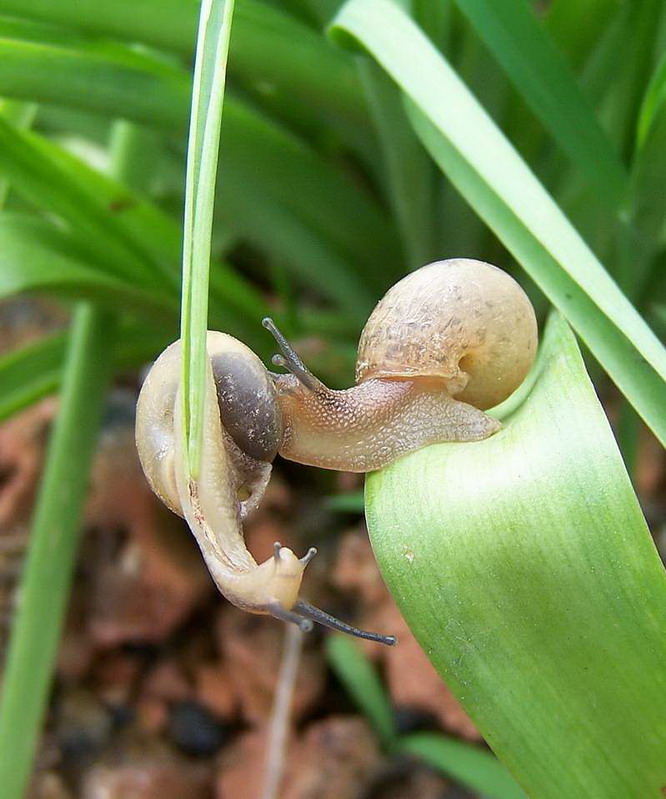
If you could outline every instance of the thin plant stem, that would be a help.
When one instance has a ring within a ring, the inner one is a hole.
[[[303,644],[303,633],[295,624],[286,624],[283,655],[271,717],[269,730],[264,783],[260,799],[277,799],[283,774],[291,715],[291,706]]]

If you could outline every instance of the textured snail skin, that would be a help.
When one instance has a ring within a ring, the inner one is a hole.
[[[480,440],[499,430],[499,423],[481,411],[504,401],[521,383],[532,365],[537,349],[537,325],[532,305],[520,286],[505,272],[487,263],[469,259],[452,259],[430,264],[410,274],[393,286],[375,308],[361,334],[356,372],[357,385],[344,391],[332,391],[319,382],[311,389],[292,375],[276,376],[284,432],[279,451],[284,458],[325,468],[361,472],[378,469],[409,452],[435,442]]]
[[[343,392],[327,389],[307,390],[292,375],[276,378],[284,423],[284,436],[278,452],[287,459],[323,468],[362,473],[379,469],[413,450],[441,441],[471,441],[484,439],[500,428],[499,422],[473,407],[452,399],[442,379],[428,378],[410,380],[394,379],[371,379]]]

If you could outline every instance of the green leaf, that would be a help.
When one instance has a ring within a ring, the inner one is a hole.
[[[0,422],[40,399],[56,392],[60,388],[67,345],[66,333],[56,333],[0,357],[0,383],[2,390],[0,397]],[[134,369],[154,359],[171,341],[173,335],[158,332],[152,328],[132,322],[119,325],[117,342],[113,352],[113,371]]]
[[[559,51],[525,0],[455,0],[458,5],[499,62],[521,96],[541,120],[549,134],[555,139],[603,200],[614,206],[618,206],[628,190],[628,179],[622,164],[581,91],[573,74]]]
[[[416,733],[400,738],[398,750],[418,756],[423,761],[471,789],[479,792],[488,799],[527,799],[526,795],[502,765],[493,755],[481,749],[437,733]]]
[[[0,217],[0,298],[27,291],[41,291],[68,297],[85,297],[113,307],[119,307],[150,316],[156,324],[166,324],[170,317],[175,320],[178,298],[155,287],[143,287],[88,262],[86,249],[73,237],[38,218],[4,212]]]
[[[415,129],[437,163],[480,216],[485,220],[552,302],[569,319],[597,359],[657,436],[666,442],[666,420],[662,411],[666,403],[666,351],[523,161],[453,71],[411,20],[389,0],[352,0],[344,6],[335,22],[336,35],[357,40],[374,56],[410,99],[409,109]]]
[[[326,638],[326,649],[328,660],[337,677],[371,724],[383,745],[389,750],[395,745],[397,734],[392,706],[380,679],[374,667],[364,654],[359,645],[348,636],[333,634]]]
[[[624,799],[628,797],[658,797],[666,781],[666,676],[666,582],[664,571],[609,427],[584,368],[574,337],[563,320],[556,315],[548,326],[536,368],[536,383],[523,404],[505,420],[501,431],[485,441],[467,444],[443,444],[425,448],[367,477],[366,510],[372,543],[388,586],[421,645],[494,750],[530,796],[541,799]]]
[[[73,324],[59,413],[50,440],[43,479],[32,525],[29,551],[21,586],[21,599],[14,620],[3,683],[2,703],[0,707],[0,738],[7,743],[0,748],[0,780],[4,799],[20,799],[24,794],[44,712],[73,570],[81,516],[88,483],[86,477],[96,444],[99,419],[108,379],[113,332],[113,320],[83,303],[78,307]]]
[[[112,116],[120,103],[127,111],[127,118],[147,124],[158,123],[169,128],[183,130],[186,119],[183,112],[188,107],[189,81],[184,71],[163,59],[147,55],[125,46],[108,42],[94,42],[39,26],[29,27],[0,19],[0,92],[8,97],[29,98],[37,102],[62,102],[61,98],[69,93],[71,105],[92,110]]]
[[[60,383],[62,367],[66,344],[65,334],[58,334],[34,343],[0,357],[0,383],[2,390],[0,397],[0,422],[41,398],[55,391]]]
[[[333,120],[344,118],[349,124],[360,125],[367,119],[360,86],[351,59],[327,44],[319,33],[299,22],[276,6],[254,0],[240,0],[236,13],[235,30],[231,44],[230,71],[247,89],[260,96],[291,104],[297,98],[299,105],[323,110]],[[118,38],[131,42],[137,41],[180,52],[189,58],[193,52],[197,25],[198,3],[179,0],[143,0],[139,8],[134,0],[119,0],[101,4],[91,0],[58,0],[57,4],[46,0],[0,0],[0,12],[65,26],[96,35]],[[147,107],[149,98],[137,94],[136,101]]]
[[[14,189],[40,208],[54,212],[71,225],[87,248],[91,260],[104,262],[108,270],[121,276],[135,278],[149,284],[156,271],[140,247],[125,232],[121,223],[114,217],[113,206],[105,207],[72,176],[71,159],[57,157],[57,148],[40,145],[40,138],[31,133],[19,131],[0,118],[0,172],[11,184]],[[59,162],[65,161],[65,170]]]
[[[655,119],[663,107],[666,103],[666,53],[664,53],[660,62],[654,73],[645,93],[639,116],[637,132],[637,146],[639,149],[644,145],[651,127]]]
[[[208,298],[214,202],[228,51],[234,5],[234,0],[202,0],[198,31],[193,83],[190,125],[188,141],[184,220],[181,310],[181,337],[182,345],[181,396],[187,473],[192,480],[198,477],[201,464],[207,355],[206,344],[208,325]]]

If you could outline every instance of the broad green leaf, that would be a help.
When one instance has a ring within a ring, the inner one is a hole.
[[[491,0],[456,0],[457,4],[475,28],[526,102],[596,191],[609,204],[617,206],[624,197],[628,188],[627,176],[618,156],[607,138],[563,57],[525,0],[504,0],[498,3]]]
[[[77,240],[37,218],[6,212],[0,216],[0,298],[28,291],[39,291],[69,297],[84,297],[109,305],[149,315],[156,324],[165,324],[171,314],[173,319],[177,310],[177,296],[162,292],[158,287],[146,288],[104,270],[87,260],[86,251]]]
[[[357,643],[349,637],[338,634],[328,636],[326,643],[326,652],[331,667],[350,695],[371,724],[383,745],[389,749],[396,744],[397,733],[392,706],[374,666],[367,658]]]
[[[561,317],[555,315],[547,328],[536,368],[536,381],[526,400],[505,420],[501,431],[485,441],[467,444],[443,444],[425,448],[367,477],[366,511],[372,543],[388,586],[417,639],[494,750],[530,796],[539,799],[625,799],[629,797],[658,797],[666,781],[664,743],[666,736],[666,577],[607,421],[588,378],[573,335]]]
[[[415,733],[403,737],[399,740],[398,749],[403,752],[415,755],[428,764],[489,799],[527,799],[525,794],[502,765],[492,754],[452,738],[437,733]]]
[[[389,0],[351,0],[341,10],[333,29],[343,38],[353,37],[375,57],[411,101],[409,108],[414,127],[436,162],[481,217],[485,220],[557,308],[567,316],[595,356],[657,436],[666,442],[666,420],[662,411],[666,403],[666,351],[520,157],[442,57],[408,17]]]
[[[25,791],[44,713],[75,561],[82,511],[88,485],[86,477],[96,444],[99,419],[110,372],[110,356],[113,339],[113,320],[85,303],[77,308],[72,327],[59,412],[50,439],[43,478],[32,524],[29,549],[21,584],[21,598],[14,620],[4,673],[0,711],[0,777],[3,799],[21,799]]]

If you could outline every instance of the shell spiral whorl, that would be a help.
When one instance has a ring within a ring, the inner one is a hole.
[[[527,296],[514,279],[500,269],[482,261],[458,258],[433,263],[408,275],[392,287],[374,309],[361,335],[356,370],[357,382],[378,378],[410,379],[419,376],[439,377],[445,380],[451,395],[482,410],[492,407],[505,399],[520,385],[532,365],[537,349],[537,326],[533,308]]]

